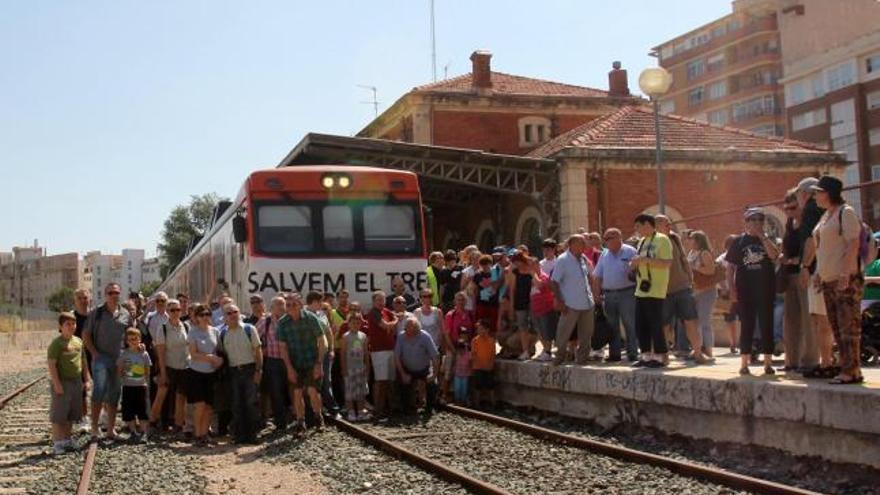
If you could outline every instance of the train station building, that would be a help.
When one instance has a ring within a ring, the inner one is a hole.
[[[581,228],[596,232],[615,225],[628,233],[633,218],[641,212],[657,210],[654,116],[645,100],[630,95],[627,72],[616,62],[608,75],[609,89],[602,90],[491,71],[491,54],[481,50],[471,54],[472,73],[412,89],[354,137],[309,134],[282,160],[279,166],[330,163],[378,166],[412,171],[420,177],[431,248],[457,248],[475,242],[483,249],[507,241],[537,247],[545,236],[561,238]],[[667,214],[689,227],[705,229],[714,240],[741,229],[739,207],[782,199],[785,191],[805,176],[825,173],[842,174],[846,158],[815,145],[718,126],[666,114],[660,118],[666,177]],[[779,229],[783,223],[782,211],[770,206],[771,222]]]

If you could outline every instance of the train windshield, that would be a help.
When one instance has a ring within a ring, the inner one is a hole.
[[[257,203],[254,228],[256,233],[256,251],[270,255],[329,255],[362,253],[367,254],[416,255],[421,252],[420,219],[417,202],[373,203],[368,202],[339,203],[313,202],[304,204],[276,203]]]

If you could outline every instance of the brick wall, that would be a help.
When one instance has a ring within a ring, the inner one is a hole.
[[[519,148],[518,122],[522,117],[539,116],[555,121],[553,137],[589,121],[596,117],[589,115],[554,115],[550,112],[542,114],[537,112],[519,113],[484,112],[435,110],[433,114],[433,144],[438,145],[482,150],[505,154],[522,155],[534,148]]]
[[[786,191],[810,173],[787,171],[711,171],[712,176],[718,179],[706,182],[706,170],[667,170],[665,175],[667,206],[676,209],[685,219],[698,215],[717,212],[783,198]],[[615,170],[608,170],[604,190],[607,199],[605,203],[606,227],[614,226],[619,228],[627,235],[632,233],[633,218],[647,208],[656,205],[656,171],[649,169]],[[723,240],[728,234],[741,232],[742,226],[742,216],[737,212],[686,222],[686,228],[705,230],[712,241],[714,249],[718,250]],[[589,184],[590,230],[598,230],[599,222],[598,184]]]

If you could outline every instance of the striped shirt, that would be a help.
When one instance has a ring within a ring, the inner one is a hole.
[[[278,359],[282,359],[282,353],[277,333],[277,328],[278,320],[270,315],[260,320],[256,325],[260,339],[263,345],[263,353],[264,357]]]

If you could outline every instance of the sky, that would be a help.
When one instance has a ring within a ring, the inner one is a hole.
[[[212,192],[232,198],[250,171],[275,166],[309,131],[353,136],[373,118],[370,92],[357,85],[377,86],[380,113],[412,87],[432,81],[429,0],[311,1],[271,0],[238,1],[24,1],[0,0],[0,204],[5,205],[0,221],[0,252],[38,240],[52,254],[98,250],[115,253],[124,248],[144,248],[148,256],[155,255],[163,223],[173,206],[187,203],[191,195]],[[647,55],[651,47],[730,12],[730,0],[545,0],[435,0],[438,78],[470,72],[469,56],[476,48],[492,51],[492,70],[605,89],[612,61],[620,60],[629,71],[630,89],[637,93],[637,73],[657,61]]]

